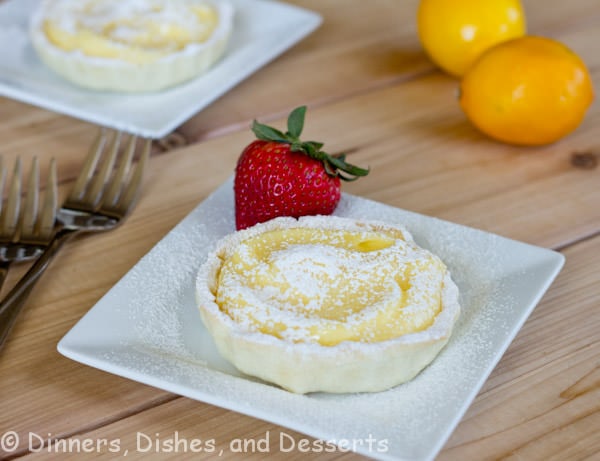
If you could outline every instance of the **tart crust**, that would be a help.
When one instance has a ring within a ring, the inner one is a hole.
[[[403,227],[377,222],[362,221],[330,216],[306,216],[297,220],[293,218],[278,218],[226,236],[217,245],[199,271],[196,282],[196,296],[202,320],[223,356],[242,372],[275,384],[295,393],[304,393],[320,391],[332,393],[373,392],[385,390],[412,379],[437,356],[449,339],[460,312],[458,289],[447,270],[443,278],[440,310],[430,326],[420,331],[406,334],[390,339],[372,342],[344,341],[332,346],[325,346],[315,342],[293,342],[253,330],[235,321],[218,306],[215,295],[224,255],[246,239],[267,231],[299,227],[321,229],[363,230],[397,234],[400,229],[405,240],[415,245],[409,233]]]
[[[88,56],[78,50],[66,51],[54,45],[45,34],[43,24],[54,0],[43,0],[30,19],[29,34],[34,49],[42,62],[55,72],[76,85],[95,90],[123,92],[150,92],[157,91],[183,83],[207,71],[225,52],[233,25],[233,7],[227,1],[202,1],[215,8],[218,16],[217,26],[209,38],[203,42],[189,44],[182,49],[168,54],[153,61],[141,64],[118,59]]]

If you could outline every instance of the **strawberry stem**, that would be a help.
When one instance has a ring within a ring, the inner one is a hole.
[[[290,150],[294,152],[301,152],[323,163],[326,173],[331,176],[338,177],[342,180],[347,181],[352,181],[368,174],[370,170],[359,167],[346,162],[344,154],[334,156],[322,151],[323,143],[312,141],[301,142],[300,138],[304,125],[306,110],[306,106],[300,106],[292,111],[288,117],[287,124],[287,132],[285,133],[272,127],[260,123],[254,120],[252,126],[252,130],[258,139],[271,142],[285,143],[290,145]]]

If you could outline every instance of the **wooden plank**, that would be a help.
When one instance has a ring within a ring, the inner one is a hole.
[[[568,225],[577,209],[594,208],[595,195],[586,193],[597,183],[597,170],[581,170],[571,166],[571,153],[590,150],[597,158],[599,146],[593,130],[600,117],[596,101],[584,123],[573,136],[546,148],[524,149],[491,142],[473,129],[463,116],[455,101],[457,81],[437,73],[410,82],[375,91],[373,100],[368,92],[330,106],[336,109],[327,120],[308,121],[307,135],[325,139],[332,150],[359,150],[352,155],[371,165],[378,175],[349,186],[347,190],[403,207],[491,230],[487,225],[491,215],[513,229],[493,227],[496,232],[545,245],[565,245],[577,238],[571,235],[558,236],[562,231],[556,222]],[[20,104],[8,100],[7,124],[0,127],[0,133],[6,141],[4,156],[8,164],[17,153],[23,155],[26,164],[33,155],[42,155],[42,170],[47,167],[49,154],[57,156],[61,181],[67,181],[75,176],[88,145],[96,130],[94,126],[30,109],[21,117],[12,117],[8,114],[21,108]],[[598,82],[598,58],[592,45],[599,39],[596,24],[585,17],[583,27],[565,27],[557,36],[584,57]],[[598,218],[593,211],[578,216],[578,225],[587,233],[593,233]],[[532,214],[543,224],[536,229],[542,237],[533,239],[526,223],[511,226],[518,215],[528,222]],[[229,159],[220,152],[221,161],[233,171],[235,151]],[[556,19],[545,10],[538,12],[550,25],[557,25]],[[250,108],[265,107],[247,98],[240,98]],[[588,2],[581,0],[574,11],[587,12]],[[424,193],[428,205],[418,207]],[[563,205],[552,202],[552,196],[561,198]],[[551,202],[549,206],[537,206],[540,200]],[[572,188],[570,183],[580,181],[580,186]],[[504,195],[497,192],[512,190],[512,194]],[[460,204],[462,211],[459,215],[454,208]],[[598,14],[589,13],[591,18],[598,18]],[[567,201],[575,205],[575,210],[568,206]],[[545,23],[536,16],[537,24]],[[441,183],[447,188],[440,193]],[[518,182],[522,187],[512,188]],[[425,150],[432,152],[423,156]]]
[[[306,130],[308,137],[325,141],[332,151],[348,150],[352,162],[372,165],[372,176],[345,186],[346,191],[394,205],[476,226],[536,244],[559,247],[600,231],[600,211],[597,207],[599,170],[579,170],[569,164],[572,151],[595,149],[600,112],[597,102],[578,131],[560,143],[545,148],[522,149],[491,142],[475,131],[465,120],[454,101],[457,82],[440,74],[436,74],[332,103],[310,112]],[[232,173],[238,153],[252,137],[246,130],[153,158],[144,195],[138,209],[126,226],[105,235],[85,238],[68,246],[56,261],[54,269],[42,279],[13,337],[0,356],[0,394],[2,398],[0,433],[9,428],[23,435],[28,431],[66,436],[110,423],[172,398],[170,394],[133,383],[66,360],[55,352],[56,342],[120,277],[193,207]],[[561,36],[590,62],[596,81],[600,67],[593,46],[600,34],[591,25],[574,31],[566,29]],[[66,163],[76,172],[82,147],[87,146],[87,138],[81,135],[94,129],[82,123],[72,130],[60,123],[71,135],[69,146],[73,159]],[[39,136],[36,142],[39,147],[52,138]],[[55,139],[57,149],[62,144]]]
[[[446,77],[437,75],[331,105],[309,114],[307,133],[311,138],[326,140],[334,150],[351,150],[351,161],[373,166],[372,176],[346,186],[346,190],[391,204],[473,225],[539,244],[554,246],[582,238],[599,230],[598,189],[598,170],[578,171],[568,164],[571,149],[581,149],[596,141],[593,120],[598,114],[597,105],[578,132],[563,142],[545,149],[525,150],[490,142],[472,129],[452,103],[455,82]],[[54,352],[55,344],[87,309],[200,200],[231,174],[239,151],[251,138],[250,133],[242,132],[153,158],[144,197],[129,223],[119,230],[73,243],[55,263],[56,268],[42,280],[14,337],[0,358],[0,394],[12,396],[5,404],[0,427],[15,427],[22,432],[33,427],[42,433],[51,432],[69,433],[131,414],[148,401],[165,398],[164,394],[123,380],[112,379],[94,370],[72,364]],[[80,383],[81,389],[72,400],[71,418],[62,417],[61,401],[72,391],[69,386],[43,387],[30,371],[39,361],[52,382]],[[89,390],[100,380],[106,384],[106,398],[90,401]],[[547,229],[548,222],[538,219],[524,219],[538,211],[562,218]],[[555,200],[556,187],[578,200]],[[35,414],[41,402],[45,402],[44,418],[22,416]],[[21,383],[22,388],[15,394],[15,383]],[[130,403],[124,406],[121,396]]]
[[[245,127],[254,117],[273,118],[285,115],[294,107],[305,104],[322,105],[361,92],[415,77],[434,68],[420,48],[415,20],[418,1],[390,2],[386,0],[377,0],[369,2],[355,2],[351,7],[335,2],[326,2],[315,0],[302,0],[289,2],[317,12],[323,16],[322,26],[290,50],[246,80],[201,113],[182,125],[178,131],[191,142]]]
[[[108,234],[85,238],[67,247],[55,263],[55,267],[40,283],[20,324],[0,359],[0,394],[10,396],[3,404],[0,428],[14,428],[22,433],[32,430],[38,433],[68,434],[80,432],[82,428],[93,428],[124,417],[169,397],[164,393],[72,363],[54,352],[55,344],[87,309],[92,305],[157,241],[196,204],[228,176],[240,149],[250,138],[249,133],[238,133],[152,159],[144,195],[136,212],[125,226]],[[442,177],[443,181],[434,186],[438,194],[415,194],[411,207],[419,212],[432,206],[431,200],[448,190],[448,184],[466,182],[475,168],[495,183],[504,183],[496,178],[499,170],[513,179],[498,192],[499,196],[529,183],[539,169],[537,158],[529,155],[518,158],[519,174],[514,176],[508,167],[501,164],[509,157],[500,154],[496,161],[483,161],[494,154],[480,146],[488,141],[480,140],[469,152],[447,158],[442,164],[442,169],[452,172],[449,176],[436,172],[440,166],[435,157],[447,150],[444,145],[421,151],[419,145],[397,155],[420,160],[421,177]],[[314,111],[315,128],[310,128],[316,135],[337,132],[330,124],[332,119],[356,132],[356,146],[361,136],[362,117],[355,115],[352,101]],[[399,129],[397,121],[385,125],[385,115],[380,112],[395,91],[418,97],[415,85],[382,92],[371,104],[373,113],[383,117],[376,125],[381,130],[369,135],[380,139]],[[386,187],[371,189],[373,180],[382,186],[397,180],[396,176],[385,173],[390,167],[385,159],[373,172],[373,179],[364,180],[366,196],[393,204],[399,199],[406,200],[406,193],[395,198],[386,196]],[[379,146],[373,148],[360,148],[351,155],[359,161],[389,157],[389,151]],[[450,201],[446,213],[451,217],[463,217],[461,200]],[[450,88],[445,78],[430,78],[421,91],[431,88]],[[484,222],[491,230],[504,226],[491,215]],[[574,189],[583,183],[579,177],[573,177],[569,183]],[[555,163],[546,174],[562,174]],[[411,176],[404,167],[398,174],[410,181]],[[534,196],[529,206],[541,206],[539,196]],[[566,226],[559,227],[561,235],[571,230]],[[65,404],[69,408],[70,418],[64,418]],[[343,144],[336,134],[333,144]],[[40,375],[31,375],[31,370],[38,368]],[[429,110],[439,112],[439,106],[433,105]],[[398,148],[392,139],[388,148]],[[45,384],[38,381],[39,376],[45,376]],[[351,185],[360,191],[360,182]],[[94,396],[99,385],[103,392]],[[44,407],[43,415],[39,413],[40,404]],[[127,253],[118,249],[127,247]],[[500,200],[507,207],[509,202]]]
[[[0,434],[12,429],[20,434],[21,445],[14,454],[22,454],[27,448],[27,433],[62,436],[89,430],[172,398],[170,394],[101,372],[66,359],[55,350],[58,341],[142,256],[199,202],[230,174],[230,165],[224,168],[219,156],[211,155],[211,148],[201,156],[194,149],[152,159],[142,196],[136,210],[124,226],[106,234],[84,237],[67,245],[38,284],[7,343],[0,354],[0,394],[2,398],[0,416]],[[6,282],[8,288],[23,273],[26,267],[17,267]],[[225,149],[225,143],[221,141],[211,147],[220,151]],[[65,196],[71,184],[61,186],[60,195]]]
[[[385,0],[375,0],[368,4],[358,3],[351,8],[339,6],[338,2],[322,2],[310,0],[297,2],[298,6],[316,11],[323,15],[326,25],[261,70],[256,75],[268,70],[262,78],[253,76],[237,87],[225,101],[225,107],[219,108],[223,101],[213,104],[206,115],[197,120],[192,120],[180,130],[189,143],[203,137],[213,136],[245,126],[253,117],[280,114],[298,104],[335,99],[356,91],[362,91],[434,68],[419,48],[414,21],[404,21],[405,17],[414,17],[417,0],[399,3],[396,7]],[[69,154],[53,147],[59,137],[64,135],[63,142],[68,142],[74,131],[78,132],[82,123],[72,118],[4,98],[0,98],[0,115],[5,122],[0,129],[0,133],[6,145],[27,151],[31,149],[41,152],[55,152],[62,157]],[[70,153],[77,158],[77,152]]]
[[[567,266],[527,322],[486,384],[440,455],[439,460],[548,459],[583,459],[597,454],[600,447],[597,432],[600,415],[600,339],[597,334],[600,324],[600,318],[594,314],[600,300],[595,273],[589,269],[600,252],[600,236],[566,249]],[[118,440],[122,450],[129,450],[128,457],[140,459],[157,449],[155,444],[170,439],[214,441],[214,453],[222,452],[223,459],[260,459],[268,453],[270,459],[322,459],[323,453],[301,453],[297,446],[301,439],[307,439],[310,446],[314,439],[272,424],[184,398],[179,398],[71,439]],[[161,459],[192,459],[195,455],[182,446],[180,453],[161,453]],[[265,451],[236,453],[237,440],[248,440],[248,450],[253,446],[265,447]],[[323,459],[360,459],[356,454],[338,452],[326,455]],[[41,451],[24,459],[44,459],[49,456]],[[109,459],[114,455],[104,449],[98,459]],[[73,459],[78,455],[70,454],[65,459]]]
[[[600,236],[565,249],[566,266],[542,302],[534,311],[448,442],[439,459],[444,460],[524,459],[555,460],[592,458],[600,452],[600,441],[597,436],[600,425],[600,318],[596,312],[600,299],[596,271],[589,269],[598,266],[597,256],[600,252]]]
[[[583,169],[573,164],[573,153],[586,152],[597,161],[600,155],[596,129],[600,120],[600,106],[597,101],[591,106],[582,125],[571,135],[552,145],[535,148],[518,147],[492,141],[477,131],[466,119],[456,101],[457,82],[438,73],[388,89],[354,98],[329,107],[332,116],[307,126],[309,137],[323,140],[332,139],[328,146],[332,151],[349,151],[353,162],[371,165],[373,173],[365,179],[347,185],[346,190],[400,207],[458,222],[543,246],[560,247],[597,232],[600,224],[599,189],[600,168]],[[590,24],[575,31],[567,31],[558,38],[580,54],[588,64],[594,81],[600,80],[600,64],[597,54],[589,44],[600,40],[600,29]]]
[[[293,107],[303,104],[317,106],[417,77],[435,69],[421,48],[417,35],[416,16],[418,0],[391,2],[387,0],[374,0],[354,3],[350,6],[316,0],[295,0],[288,2],[320,13],[324,19],[322,26],[311,35],[236,87],[179,128],[178,140],[189,143],[245,128],[252,119],[258,117],[274,119],[285,114]],[[69,165],[79,159],[85,141],[93,132],[93,126],[72,118],[5,98],[0,98],[0,115],[3,121],[0,131],[3,141],[3,155],[19,152],[28,155],[57,155],[60,159],[60,164]],[[598,21],[597,0],[578,0],[566,3],[559,0],[528,0],[524,2],[531,33],[553,36],[566,30],[576,30],[582,22],[592,25]],[[74,149],[70,147],[73,140],[79,140]]]
[[[138,209],[126,226],[109,234],[86,238],[67,247],[55,263],[55,268],[40,283],[21,322],[0,358],[0,394],[6,397],[0,417],[0,428],[14,428],[22,433],[31,430],[41,433],[71,434],[124,417],[157,400],[168,398],[163,393],[77,365],[59,356],[53,349],[61,336],[163,235],[197,203],[229,175],[239,148],[250,138],[246,133],[239,133],[153,159],[146,193]],[[528,238],[535,243],[539,240],[545,223],[529,222],[514,216],[511,227],[511,214],[505,211],[513,205],[500,197],[520,188],[526,188],[539,167],[536,158],[530,156],[519,159],[520,174],[514,176],[502,162],[503,154],[496,161],[484,162],[490,151],[473,149],[471,160],[462,154],[445,164],[451,175],[437,174],[438,165],[435,156],[445,152],[442,146],[422,154],[414,151],[402,153],[399,157],[421,158],[421,178],[435,177],[446,178],[427,194],[411,195],[410,208],[418,211],[427,210],[443,197],[448,197],[449,185],[467,182],[474,168],[502,188],[488,192],[498,194],[498,201],[509,222],[499,222],[494,213],[478,218],[489,230],[506,229],[518,236],[524,229],[515,227],[515,222],[529,230]],[[548,208],[572,219],[557,223],[557,235],[577,239],[584,236],[579,228],[571,229],[570,222],[586,215],[589,210],[573,208],[570,202],[546,202],[546,198],[535,195],[526,199],[529,209]],[[373,173],[373,178],[363,183],[369,186],[351,185],[362,195],[396,204],[407,199],[411,188],[405,185],[404,193],[394,197],[385,195],[390,188],[372,188],[372,180],[382,185],[398,179],[385,171],[391,168],[385,159]],[[328,129],[327,122],[336,116],[360,132],[359,118],[350,123],[353,117],[352,103],[344,103],[314,112],[319,130]],[[468,220],[470,216],[460,201],[450,202],[445,212],[449,218]],[[559,181],[569,181],[571,189],[594,190],[579,177],[567,175]],[[351,154],[356,160],[379,159],[369,147]],[[504,168],[509,180],[505,185],[497,173]],[[431,79],[427,84],[446,85],[445,79]],[[390,100],[390,91],[383,91],[380,104]],[[385,135],[397,128],[393,124],[378,134]],[[467,167],[456,169],[460,159],[467,162]],[[378,146],[374,151],[384,155],[385,151]],[[402,177],[407,175],[406,168],[398,173]],[[65,418],[65,405],[69,410],[70,416]],[[414,94],[414,88],[406,88],[407,93]],[[38,376],[44,376],[44,382],[39,381]],[[488,195],[480,193],[484,201]]]
[[[320,0],[294,0],[289,2],[319,12],[323,17],[323,25],[305,40],[222,97],[214,104],[188,121],[178,130],[190,142],[246,127],[253,118],[260,117],[271,119],[285,114],[298,105],[318,106],[417,77],[435,68],[423,51],[418,38],[416,18],[419,0],[395,2],[387,0],[372,0],[368,2],[355,2],[350,6],[336,2],[324,2]],[[529,33],[553,36],[566,30],[576,30],[584,20],[590,25],[598,24],[597,0],[580,0],[566,3],[559,0],[524,0]]]

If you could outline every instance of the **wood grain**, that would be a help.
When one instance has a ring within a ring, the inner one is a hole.
[[[145,412],[140,411],[170,397],[166,393],[132,383],[71,362],[53,352],[56,342],[112,285],[176,223],[230,174],[240,149],[249,139],[249,133],[237,133],[153,158],[143,197],[136,212],[126,226],[107,234],[83,239],[66,248],[55,263],[56,267],[41,281],[28,309],[0,360],[0,391],[4,396],[12,394],[17,383],[25,384],[25,389],[4,405],[0,427],[12,427],[24,434],[28,429],[43,434],[77,434],[138,413],[143,420]],[[388,103],[396,97],[405,101],[426,97],[434,87],[450,92],[454,84],[445,77],[435,76],[423,80],[324,107],[311,113],[313,124],[306,127],[316,135],[336,132],[331,120],[350,128],[356,142],[390,138],[389,145],[381,144],[357,149],[350,155],[359,162],[372,163],[373,178],[352,185],[361,195],[399,205],[406,201],[408,192],[420,178],[439,178],[429,185],[431,192],[411,195],[410,208],[417,211],[429,211],[433,200],[443,200],[446,216],[455,219],[472,215],[464,212],[464,199],[449,199],[454,190],[450,185],[470,182],[474,172],[495,179],[488,194],[479,193],[483,200],[493,193],[499,204],[494,213],[504,212],[509,222],[498,222],[496,213],[480,219],[489,230],[503,228],[521,231],[521,216],[512,216],[507,210],[514,205],[501,197],[511,195],[515,189],[527,187],[536,176],[551,177],[564,174],[558,160],[544,161],[542,175],[538,156],[518,155],[519,175],[501,162],[511,161],[508,155],[491,153],[490,149],[501,148],[482,139],[469,128],[465,131],[476,139],[474,143],[463,143],[464,152],[439,160],[438,156],[448,146],[436,147],[427,133],[416,134],[396,119],[385,117],[389,114]],[[387,160],[404,136],[421,140],[414,147],[410,142],[398,156],[408,165],[406,158],[419,162],[419,173],[400,169],[396,175]],[[559,235],[571,234],[573,239],[581,239],[590,235],[579,228],[558,222]],[[537,244],[547,223],[529,219],[530,241]],[[548,206],[556,210],[572,210],[572,203],[541,202],[535,194],[530,206]],[[357,104],[369,108],[372,120],[367,126],[354,109]],[[567,175],[559,181],[567,181],[571,189],[586,185],[577,175]],[[447,103],[433,104],[421,109],[426,114],[438,114]],[[388,197],[386,184],[391,188],[400,187],[407,193]],[[42,417],[35,415],[40,401],[47,402]],[[30,370],[37,370],[46,379],[42,384]],[[333,135],[333,146],[348,141]],[[61,417],[67,404],[71,417]],[[433,143],[430,149],[422,149],[425,142]],[[412,185],[401,185],[405,181],[413,181]],[[391,138],[389,133],[395,133],[400,138]],[[504,175],[510,184],[502,184]],[[596,171],[583,173],[598,176]],[[444,144],[449,143],[448,137],[443,137]],[[379,188],[372,188],[374,183],[379,183]]]
[[[258,439],[271,432],[270,448],[275,458],[305,459],[299,452],[281,454],[276,443],[283,431],[297,441],[304,436],[283,428],[132,382],[70,361],[56,353],[56,343],[137,261],[206,196],[233,173],[238,154],[251,138],[247,125],[254,116],[282,127],[285,113],[295,105],[309,103],[306,136],[324,141],[331,152],[347,151],[351,162],[372,167],[371,176],[344,186],[346,192],[563,251],[568,264],[492,374],[439,459],[593,459],[598,453],[600,358],[597,307],[600,296],[596,281],[600,243],[600,167],[583,168],[572,162],[573,152],[586,152],[600,159],[600,105],[596,100],[579,130],[560,142],[546,147],[525,149],[493,142],[476,131],[466,120],[456,102],[457,81],[435,70],[418,45],[414,20],[417,1],[353,2],[351,7],[340,7],[339,0],[293,2],[321,12],[326,20],[319,30],[184,125],[173,137],[156,143],[140,205],[125,226],[106,234],[83,238],[68,245],[36,288],[7,346],[0,354],[0,434],[13,429],[22,437],[20,448],[9,456],[52,459],[57,455],[43,452],[27,455],[27,435],[30,431],[49,439],[119,437],[129,447],[139,430],[149,434],[179,431],[182,437],[214,437],[227,458],[242,459],[228,448],[234,438]],[[5,99],[0,99],[2,154],[9,163],[19,154],[27,161],[38,154],[45,169],[50,155],[58,157],[62,196],[70,189],[96,126]],[[565,42],[585,58],[595,82],[600,82],[600,58],[595,47],[600,40],[598,0],[574,0],[570,2],[526,0],[531,32],[550,35]],[[354,454],[332,453],[327,459],[359,458]],[[23,265],[11,273],[8,286],[27,268]],[[262,459],[264,453],[254,453],[253,459]],[[0,450],[0,460],[10,455]]]
[[[565,249],[566,266],[542,302],[535,310],[488,380],[477,398],[448,442],[439,460],[521,459],[536,460],[591,459],[600,453],[600,441],[597,436],[600,420],[600,318],[596,313],[600,294],[594,287],[597,283],[597,274],[589,268],[598,266],[597,257],[600,252],[600,236]]]
[[[440,455],[439,460],[524,459],[584,459],[598,453],[597,427],[600,404],[600,339],[597,334],[600,320],[594,313],[600,299],[600,294],[588,295],[598,278],[588,269],[600,251],[600,236],[565,250],[567,265],[508,350]],[[293,431],[209,405],[182,398],[178,398],[84,434],[94,440],[120,440],[122,448],[130,448],[134,460],[147,455],[148,435],[154,442],[175,437],[175,431],[181,439],[214,439],[216,452],[223,450],[225,459],[240,457],[233,450],[237,440],[254,440],[254,444],[268,437],[268,454],[275,459],[288,459],[289,455],[281,451],[291,446],[290,437],[297,443],[302,439],[314,440]],[[303,455],[308,459],[356,459],[357,455],[338,452],[326,455],[313,453]],[[182,453],[163,453],[160,459],[180,459]],[[249,454],[250,459],[261,459],[265,451]],[[48,454],[33,454],[25,459],[44,459]],[[109,459],[113,455],[106,449],[100,459]],[[293,451],[300,458],[298,450]]]
[[[393,86],[403,81],[415,79],[435,69],[420,46],[416,25],[418,0],[371,0],[367,2],[356,2],[349,6],[334,1],[310,0],[295,0],[290,3],[318,12],[324,17],[322,26],[298,45],[259,71],[181,127],[179,131],[191,142],[247,127],[253,118],[262,117],[269,120],[286,114],[294,107],[304,104],[314,107],[329,103],[387,86]],[[524,4],[530,33],[558,37],[566,31],[576,30],[583,25],[590,28],[600,21],[596,0],[580,0],[565,3],[559,0],[525,0]]]
[[[482,138],[465,123],[458,111],[443,100],[427,99],[430,94],[453,93],[454,82],[441,74],[327,106],[312,113],[307,130],[317,139],[330,135],[335,149],[353,146],[352,161],[371,164],[373,176],[347,188],[361,195],[418,211],[441,214],[456,221],[475,219],[480,227],[518,237],[527,225],[525,239],[542,245],[547,223],[538,219],[525,220],[526,212],[514,213],[515,202],[509,199],[517,190],[541,188],[540,194],[521,193],[519,208],[549,209],[548,214],[594,218],[592,230],[579,226],[571,226],[571,220],[563,219],[552,227],[562,239],[548,243],[563,244],[565,234],[572,240],[584,238],[598,228],[598,214],[591,206],[597,199],[590,185],[598,182],[598,171],[572,171],[559,151],[550,150],[532,155],[492,143]],[[142,255],[198,202],[230,175],[239,150],[249,139],[248,133],[239,133],[153,158],[144,198],[128,225],[108,235],[91,237],[71,245],[55,264],[60,267],[42,280],[26,314],[0,360],[1,376],[14,376],[0,382],[2,394],[10,392],[16,382],[28,382],[27,391],[8,403],[2,416],[6,419],[0,427],[34,428],[41,433],[73,434],[83,427],[95,427],[138,411],[150,402],[167,397],[161,393],[73,364],[54,353],[47,353],[85,311]],[[37,368],[41,356],[44,366],[39,370],[58,383],[67,375],[74,388],[81,387],[71,400],[71,419],[60,418],[65,389],[73,388],[40,386],[28,370]],[[446,118],[462,125],[464,132],[456,139],[449,135],[433,138],[428,130],[414,130],[416,120],[437,117]],[[589,194],[590,208],[583,211],[570,201],[554,201],[554,184],[563,184],[566,191],[580,190]],[[413,104],[417,101],[425,101],[417,112],[407,112],[409,120],[393,117],[389,106]],[[58,403],[45,408],[44,417],[22,418],[21,414],[35,414],[32,404],[40,399]],[[95,386],[104,381],[105,396],[89,401],[89,382]],[[585,127],[568,141],[572,147],[589,132]],[[484,214],[473,214],[473,203],[487,211],[490,199],[497,204]],[[5,357],[19,357],[20,365],[6,363]],[[330,134],[339,132],[340,123],[352,137]],[[548,199],[544,201],[543,184],[551,186]],[[482,204],[468,199],[475,189]],[[471,189],[462,193],[462,186],[468,182]],[[100,258],[103,253],[112,254],[111,259]],[[364,108],[359,115],[355,109],[356,105]],[[201,171],[212,171],[210,176],[202,175]],[[119,247],[127,248],[128,252],[118,252]],[[406,167],[396,168],[398,162]]]

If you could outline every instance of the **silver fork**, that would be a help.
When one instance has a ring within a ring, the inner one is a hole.
[[[150,154],[151,140],[145,140],[143,149],[136,166],[132,168],[132,163],[138,138],[132,135],[126,148],[115,168],[116,160],[122,136],[120,132],[114,134],[109,147],[105,149],[107,138],[106,130],[101,130],[93,144],[70,194],[57,213],[57,223],[58,229],[49,245],[28,271],[0,303],[0,346],[1,348],[17,316],[37,281],[60,249],[67,241],[79,234],[106,231],[113,229],[123,222],[133,208],[140,190],[144,170]]]
[[[13,173],[4,208],[2,198],[7,174],[2,157],[0,157],[0,289],[5,281],[9,268],[13,262],[29,261],[40,256],[44,249],[50,242],[53,235],[57,200],[57,186],[56,163],[55,159],[51,160],[46,189],[44,202],[40,210],[39,206],[39,163],[37,157],[33,159],[29,176],[24,206],[21,208],[22,178],[21,158],[16,159]]]

